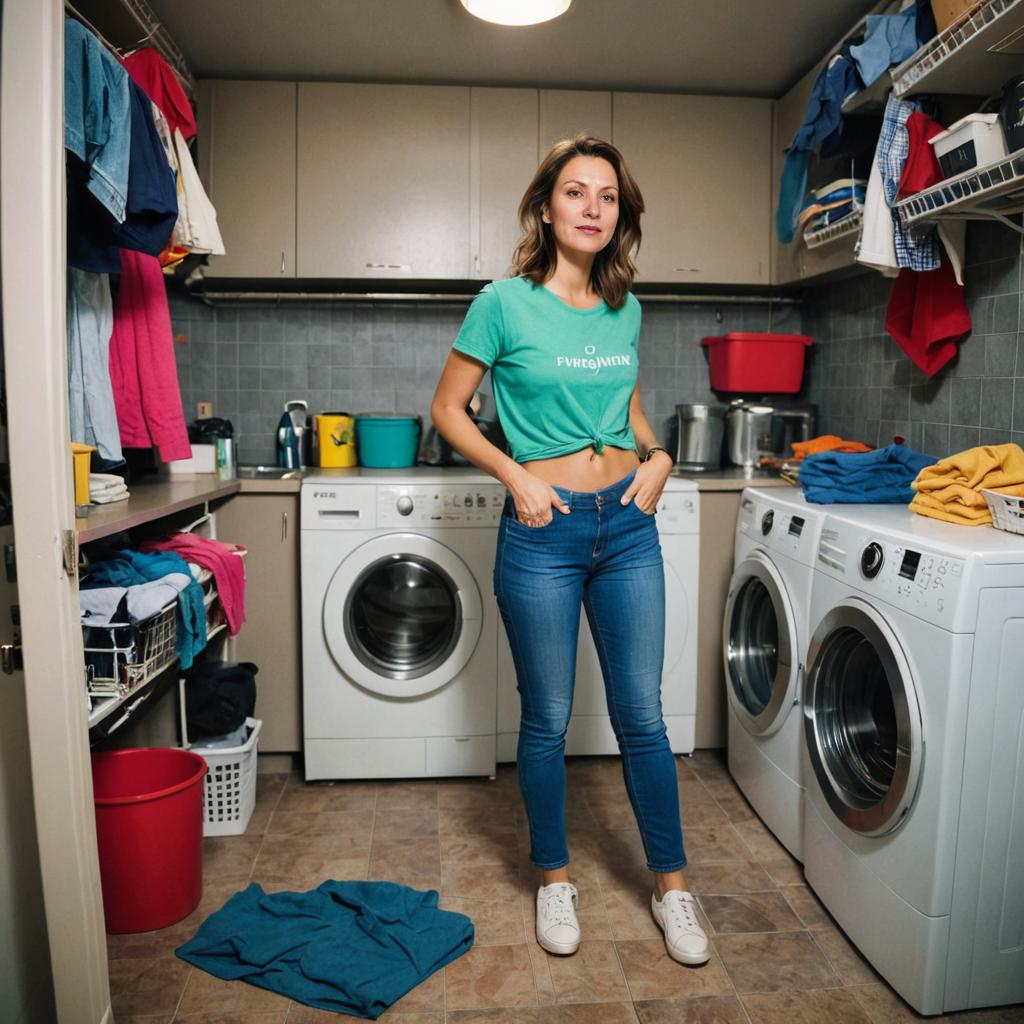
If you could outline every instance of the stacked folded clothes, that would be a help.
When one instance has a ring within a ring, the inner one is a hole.
[[[912,484],[915,494],[909,507],[914,512],[947,522],[963,525],[986,525],[993,521],[981,489],[994,490],[1010,496],[1024,497],[1024,451],[1017,443],[972,448],[945,458],[922,470]]]
[[[858,441],[846,440],[835,435],[822,435],[802,442],[793,442],[791,446],[794,453],[792,461],[799,461],[810,455],[831,451],[850,452],[867,452],[872,450],[870,446]]]
[[[112,503],[125,500],[129,497],[129,493],[126,482],[122,477],[112,474],[93,473],[89,477],[89,484],[90,502],[100,504]]]
[[[806,230],[815,231],[832,224],[863,206],[866,192],[866,183],[865,179],[843,178],[808,193],[798,218],[799,225]]]
[[[832,451],[809,455],[801,462],[800,481],[806,501],[822,504],[843,503],[907,503],[913,496],[911,485],[922,469],[935,463],[935,458],[915,451],[905,445],[894,444],[863,453]]]

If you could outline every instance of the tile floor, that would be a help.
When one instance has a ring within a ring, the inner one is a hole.
[[[474,949],[404,997],[384,1016],[395,1024],[805,1024],[892,1024],[921,1018],[900,1001],[856,952],[804,884],[799,867],[761,824],[728,776],[720,751],[700,751],[692,758],[677,758],[691,886],[699,899],[714,953],[706,967],[688,970],[669,959],[648,908],[650,885],[618,758],[569,759],[568,825],[584,940],[576,956],[561,959],[544,954],[533,938],[534,871],[528,863],[528,840],[513,766],[501,766],[496,781],[458,780],[306,785],[298,775],[260,775],[256,810],[245,836],[206,839],[203,903],[186,921],[157,932],[107,937],[113,1007],[118,1024],[314,1024],[354,1018],[318,1011],[241,982],[222,982],[173,957],[173,950],[191,936],[201,920],[251,880],[270,890],[313,888],[326,878],[380,878],[441,892],[441,906],[471,916],[476,934]],[[978,1024],[1024,1023],[1024,1006],[939,1017]]]

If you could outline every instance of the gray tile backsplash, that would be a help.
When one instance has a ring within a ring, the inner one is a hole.
[[[1024,343],[1021,331],[1021,294],[1024,278],[1021,236],[1003,225],[974,221],[968,225],[965,288],[974,328],[952,361],[930,380],[913,365],[883,329],[891,283],[874,272],[808,289],[802,309],[804,330],[818,342],[810,352],[808,397],[819,405],[819,429],[872,444],[887,444],[895,434],[904,437],[913,447],[940,456],[982,443],[1024,442]]]
[[[212,401],[215,414],[232,420],[239,440],[239,459],[248,464],[274,460],[274,431],[286,399],[307,399],[311,410],[412,412],[427,417],[436,382],[465,313],[466,304],[373,302],[283,307],[273,304],[207,306],[199,300],[170,296],[180,383],[187,421],[194,419],[196,402]],[[801,313],[795,307],[781,304],[671,304],[644,302],[640,352],[640,378],[644,407],[653,426],[663,438],[677,402],[717,400],[709,388],[707,364],[699,339],[728,331],[799,330]]]

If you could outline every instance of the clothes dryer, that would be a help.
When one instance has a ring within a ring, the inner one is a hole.
[[[803,793],[800,768],[800,717],[798,707],[809,638],[808,614],[813,568],[824,511],[821,506],[808,505],[799,493],[777,488],[767,489],[747,488],[742,494],[736,531],[733,570],[725,609],[722,642],[728,705],[728,763],[731,774],[761,819],[793,856],[802,861],[802,823]]]
[[[666,604],[665,657],[662,680],[663,715],[671,748],[676,753],[691,754],[695,743],[698,585],[699,581],[699,497],[696,482],[679,477],[670,477],[659,501],[656,514],[665,570]],[[572,713],[566,739],[566,755],[610,755],[620,753],[608,713],[602,673],[594,641],[585,615],[581,614]],[[514,665],[504,628],[498,627],[498,761],[516,761],[520,708]]]
[[[314,471],[302,481],[301,531],[304,750],[306,779],[493,775],[495,767],[496,643],[498,613],[491,583],[496,534],[506,489],[481,473],[457,469],[368,470],[362,468]]]
[[[844,507],[840,514],[827,516],[821,532],[811,599],[812,636],[803,698],[805,807],[804,862],[806,879],[852,941],[903,998],[924,1014],[1024,1001],[1024,691],[1024,538],[985,527],[961,527],[918,516],[901,506]]]

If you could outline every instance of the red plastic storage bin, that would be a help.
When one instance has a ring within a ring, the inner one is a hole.
[[[765,394],[798,392],[801,386],[804,364],[805,348],[813,344],[813,339],[805,335],[731,332],[721,336],[703,338],[701,344],[708,350],[711,387],[714,391]]]
[[[100,874],[107,932],[134,933],[164,928],[186,917],[198,906],[202,890],[203,782],[208,766],[200,755],[174,748],[139,748],[92,754],[92,767]]]

